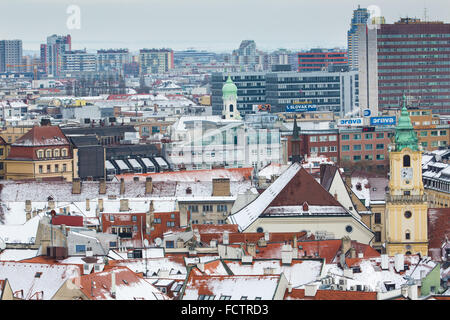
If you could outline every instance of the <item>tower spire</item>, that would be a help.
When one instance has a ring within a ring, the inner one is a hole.
[[[397,125],[395,131],[395,139],[396,151],[400,151],[404,148],[409,148],[415,151],[419,150],[418,145],[418,141],[416,133],[413,128],[409,114],[406,105],[406,97],[407,96],[403,95],[403,105],[401,110],[401,114]]]

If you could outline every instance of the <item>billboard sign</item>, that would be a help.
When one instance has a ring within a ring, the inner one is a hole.
[[[350,118],[348,119],[339,119],[338,122],[338,126],[362,126],[363,124],[363,118]]]
[[[313,111],[317,111],[317,107],[313,105],[309,104],[289,104],[291,105],[286,105],[286,107],[285,111],[288,112],[304,112]]]
[[[382,117],[371,117],[370,120],[370,125],[374,126],[385,125],[395,125],[396,123],[396,117],[394,116],[386,116]]]
[[[371,114],[371,110],[369,109],[365,109],[364,112],[364,117],[369,117]]]

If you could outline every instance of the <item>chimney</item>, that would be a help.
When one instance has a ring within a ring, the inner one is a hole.
[[[282,263],[284,265],[291,265],[293,257],[293,255],[292,246],[289,244],[284,244],[282,247],[281,253]]]
[[[48,204],[49,209],[54,210],[55,208],[55,202],[54,200],[50,200],[49,199]]]
[[[408,298],[411,300],[418,300],[418,285],[416,284],[412,285],[411,284],[408,288]]]
[[[231,195],[230,190],[230,179],[228,178],[214,178],[216,179],[212,179],[213,189],[212,197],[213,196],[229,196]]]
[[[350,258],[356,258],[356,252],[355,248],[352,247],[350,250]]]
[[[29,213],[32,211],[31,200],[26,200],[25,203],[25,210],[28,214]]]
[[[318,287],[318,285],[316,284],[306,284],[305,287],[305,297],[315,297]]]
[[[75,178],[73,179],[72,188],[72,194],[81,194],[81,182],[80,178]]]
[[[388,270],[389,268],[389,259],[387,254],[381,254],[381,269],[384,270]]]
[[[120,194],[123,195],[125,194],[125,187],[124,178],[121,178],[120,181]]]
[[[104,210],[103,204],[103,200],[104,199],[100,198],[98,200],[98,207],[100,212],[103,212]]]
[[[395,270],[398,272],[403,271],[404,269],[404,255],[402,254],[395,254],[394,261]]]
[[[252,257],[256,257],[256,247],[255,243],[247,243],[246,245],[248,254],[252,256]]]
[[[288,293],[292,293],[292,285],[289,281],[288,286]]]
[[[113,270],[111,273],[111,296],[114,298],[116,298],[116,280],[115,273]]]
[[[103,178],[100,179],[99,188],[99,194],[106,194],[106,180]]]
[[[120,199],[120,212],[128,211],[129,210],[128,199]]]
[[[350,187],[352,187],[351,180],[351,176],[352,175],[349,174],[345,175],[345,184]]]
[[[90,201],[87,197],[86,200],[86,211],[90,211]]]
[[[265,231],[264,234],[264,239],[267,243],[270,239],[270,233],[267,231]]]
[[[134,182],[139,182],[139,177],[138,176],[134,176],[133,179]]]
[[[145,194],[149,194],[152,193],[153,189],[152,182],[152,178],[150,177],[146,177],[145,186]]]
[[[347,236],[345,236],[340,240],[342,240],[341,249],[341,254],[345,255],[351,247],[351,238]]]
[[[224,231],[223,236],[223,243],[224,245],[228,245],[229,243],[229,235],[228,231]]]

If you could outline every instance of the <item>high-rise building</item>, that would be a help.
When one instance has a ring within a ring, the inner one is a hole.
[[[75,50],[73,51],[66,51],[62,56],[62,73],[66,74],[70,73],[89,72],[95,72],[97,68],[97,57],[95,54],[87,53],[86,50]]]
[[[128,49],[111,49],[103,50],[97,50],[97,62],[98,60],[97,67],[98,71],[110,71],[120,73],[124,71],[124,65],[131,62],[131,57],[129,53]]]
[[[47,37],[47,44],[41,44],[41,67],[46,74],[56,77],[59,77],[62,70],[62,58],[63,54],[67,51],[71,51],[71,35],[63,36],[59,36],[55,34],[54,35]]]
[[[0,72],[18,72],[22,71],[20,66],[22,63],[22,40],[0,40]]]
[[[372,108],[376,105],[380,110],[398,107],[400,101],[403,94],[407,95],[408,105],[431,108],[434,113],[445,114],[450,114],[450,24],[437,21],[430,21],[424,22],[419,19],[403,18],[393,24],[380,24],[378,29],[374,28],[359,27],[358,32],[360,36],[359,43],[359,65],[361,89],[361,108],[368,106]]]
[[[359,5],[357,9],[353,11],[353,16],[351,20],[350,30],[347,32],[348,52],[348,57],[349,65],[351,69],[358,69],[358,34],[357,32],[358,26],[366,25],[367,21],[369,18],[369,11],[365,8],[361,8]]]
[[[348,66],[348,56],[346,50],[336,49],[312,49],[307,52],[298,52],[298,71],[300,72],[323,71],[328,69],[328,66],[333,65]]]
[[[169,49],[141,49],[139,54],[140,72],[142,74],[151,74],[164,73],[174,68],[174,54],[173,50]]]
[[[243,40],[240,45],[240,47],[232,52],[231,60],[231,64],[235,65],[240,66],[241,71],[262,71],[264,63],[264,54],[260,52],[256,49],[256,44],[254,40]]]

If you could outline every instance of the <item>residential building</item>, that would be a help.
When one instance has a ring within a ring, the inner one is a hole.
[[[169,49],[141,49],[139,53],[140,74],[155,74],[164,73],[174,68],[173,50]]]
[[[97,70],[102,71],[113,72],[123,74],[125,65],[131,63],[131,57],[128,49],[102,49],[97,51]]]
[[[312,49],[307,52],[298,52],[298,72],[326,71],[330,65],[347,66],[348,64],[348,56],[347,52],[339,49]]]
[[[59,127],[55,126],[35,126],[20,138],[11,144],[10,151],[5,161],[5,179],[9,180],[40,179],[44,180],[51,179],[60,179],[68,181],[78,177],[77,160],[77,155],[73,153],[70,143]]]
[[[243,40],[240,45],[238,49],[233,50],[231,58],[231,65],[239,66],[240,70],[245,72],[252,71],[263,71],[263,64],[264,54],[263,54],[257,50],[255,40]]]
[[[24,70],[22,66],[22,40],[0,40],[0,73],[7,72],[21,72]]]
[[[64,53],[71,50],[71,35],[63,36],[58,36],[57,34],[47,37],[47,44],[41,44],[40,53],[40,62],[44,72],[48,75],[55,77],[60,77],[62,70],[62,57]]]
[[[450,163],[449,165],[450,152],[448,148],[447,149],[437,150],[423,154],[422,167],[423,173],[422,173],[425,192],[427,194],[429,206],[431,208],[443,208],[450,207]]]
[[[86,50],[75,50],[71,51],[65,51],[62,55],[62,70],[61,70],[63,74],[68,74],[88,72],[95,72],[97,69],[97,58],[96,54],[87,53]]]
[[[390,163],[390,175],[389,190],[386,201],[386,236],[387,240],[386,247],[386,251],[388,255],[401,254],[416,254],[427,255],[428,251],[427,210],[428,206],[427,197],[424,191],[424,186],[422,178],[422,153],[419,148],[417,137],[412,125],[406,107],[406,98],[404,95],[402,112],[396,127],[394,143],[389,153]]]

